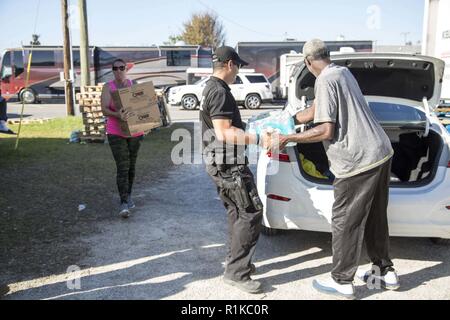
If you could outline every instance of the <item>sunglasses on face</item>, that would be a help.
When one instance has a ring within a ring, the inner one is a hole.
[[[114,71],[121,70],[119,71],[124,71],[126,68],[126,66],[113,66],[112,69]]]

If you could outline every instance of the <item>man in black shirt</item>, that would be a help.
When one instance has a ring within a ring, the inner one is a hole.
[[[205,87],[200,105],[200,120],[202,125],[203,143],[203,152],[206,162],[206,170],[216,184],[218,193],[227,211],[229,228],[229,239],[224,276],[224,282],[250,293],[257,293],[261,291],[261,283],[250,278],[250,274],[254,272],[255,268],[251,261],[260,231],[262,215],[262,203],[259,198],[253,176],[247,165],[247,160],[245,156],[245,145],[259,143],[259,136],[245,133],[245,125],[242,121],[238,107],[228,85],[234,82],[241,66],[247,65],[231,47],[224,46],[216,49],[213,55],[213,74]]]

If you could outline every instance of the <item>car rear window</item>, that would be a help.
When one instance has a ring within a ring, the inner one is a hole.
[[[246,77],[250,83],[267,83],[267,81],[265,77],[264,76],[254,75],[246,75]]]
[[[412,107],[404,105],[392,103],[373,102],[369,102],[369,106],[372,111],[379,122],[419,122],[426,121],[425,113]]]

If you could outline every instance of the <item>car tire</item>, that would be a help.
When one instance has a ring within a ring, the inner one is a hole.
[[[267,236],[272,237],[270,236],[275,236],[281,233],[281,230],[279,229],[270,228],[263,225],[261,227],[261,233]]]
[[[196,96],[194,95],[186,95],[182,97],[181,102],[182,108],[186,110],[194,110],[197,108],[198,104],[198,100]]]
[[[252,93],[252,94],[247,95],[247,96],[245,99],[244,106],[248,109],[259,109],[261,106],[262,102],[261,97],[257,94]]]
[[[436,238],[430,238],[430,239],[433,244],[440,245],[450,245],[450,239]]]
[[[29,88],[26,88],[21,91],[19,95],[19,100],[25,103],[26,104],[32,104],[36,102],[37,98],[35,91]]]

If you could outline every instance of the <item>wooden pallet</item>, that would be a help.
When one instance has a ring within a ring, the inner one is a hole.
[[[448,107],[439,107],[435,109],[435,112],[437,113],[446,112],[444,113],[450,112],[450,108]]]
[[[101,118],[98,118],[86,119],[84,117],[83,122],[86,125],[103,125],[105,124],[105,120]]]
[[[77,93],[76,95],[76,99],[79,101],[86,99],[99,99],[101,96],[101,92],[88,92],[86,93]]]
[[[94,107],[101,106],[101,99],[99,98],[86,98],[84,99],[79,99],[78,102],[81,105],[85,107]]]
[[[42,124],[52,119],[48,118],[39,118],[37,119],[22,119],[22,124]],[[8,119],[7,123],[10,124],[16,125],[20,124],[20,119]]]
[[[83,113],[83,118],[89,119],[93,118],[94,119],[103,119],[104,117],[102,112],[98,112],[98,111],[96,112],[87,112]]]
[[[450,118],[439,118],[440,121],[444,126],[449,125],[450,125]]]
[[[81,92],[84,93],[100,92],[101,93],[103,86],[104,85],[99,85],[97,86],[84,86],[81,88]]]
[[[92,143],[104,143],[106,139],[106,136],[81,136],[80,139],[81,142]]]
[[[87,113],[97,112],[101,112],[102,110],[101,106],[88,106],[80,105],[80,112]]]

